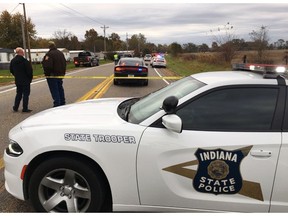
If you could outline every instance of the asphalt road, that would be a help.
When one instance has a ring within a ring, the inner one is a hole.
[[[19,200],[10,195],[5,189],[4,182],[4,174],[3,153],[8,143],[8,134],[10,129],[31,115],[53,107],[53,102],[45,79],[38,79],[33,81],[31,88],[31,93],[29,103],[29,108],[33,110],[31,113],[13,112],[12,108],[16,92],[15,85],[11,85],[0,87],[0,137],[0,212],[33,212],[33,209],[29,202]],[[67,104],[74,103],[89,92],[96,86],[99,86],[105,79],[113,74],[114,63],[110,63],[96,67],[88,68],[80,68],[66,74],[67,78],[64,79],[64,86]],[[140,97],[155,91],[167,85],[172,80],[155,79],[149,79],[149,83],[148,86],[141,86],[132,84],[114,86],[113,84],[107,87],[106,91],[102,91],[101,97]],[[172,76],[172,74],[166,69],[157,69],[149,68],[149,77]]]

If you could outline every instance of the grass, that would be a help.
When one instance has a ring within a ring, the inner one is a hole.
[[[0,85],[11,84],[9,83],[14,83],[14,78],[10,72],[9,70],[0,70]],[[34,78],[39,77],[44,77],[44,72],[41,64],[34,64],[32,65],[33,69],[33,74]],[[71,71],[72,70],[78,69],[77,67],[76,69],[72,61],[67,64],[67,71]],[[112,62],[113,61],[108,61],[100,60],[99,64],[101,65],[104,64]],[[8,76],[12,78],[1,78],[1,76]]]
[[[187,76],[196,73],[210,71],[222,71],[231,70],[231,64],[236,63],[242,63],[242,58],[245,54],[247,57],[248,63],[257,63],[257,51],[237,51],[234,57],[230,63],[226,63],[220,60],[217,53],[208,53],[210,52],[202,53],[190,53],[179,55],[180,57],[174,58],[169,55],[166,56],[167,61],[167,65],[168,69],[181,76]],[[288,50],[266,50],[263,55],[263,60],[265,60],[267,64],[277,64],[281,65],[285,64],[283,57],[288,54]]]
[[[175,58],[168,55],[168,56],[165,57],[167,61],[167,68],[174,72],[175,73],[181,76],[186,76],[197,73],[202,72],[212,71],[216,71],[231,70],[231,66],[230,64],[220,63],[211,63],[199,60],[198,58],[194,59],[190,59],[179,57]]]

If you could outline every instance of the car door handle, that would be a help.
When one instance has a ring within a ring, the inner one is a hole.
[[[251,153],[250,154],[255,157],[270,157],[272,156],[272,152],[271,151],[261,150],[253,150],[249,152]]]

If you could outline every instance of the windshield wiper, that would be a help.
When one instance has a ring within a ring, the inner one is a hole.
[[[136,102],[140,100],[140,98],[132,98],[128,100],[123,102],[123,103],[119,105],[118,109],[118,113],[121,118],[126,121],[128,121],[128,118],[130,110],[132,105],[136,103]]]
[[[128,121],[128,117],[131,109],[132,104],[128,105],[125,109],[124,114],[124,120],[127,121]]]
[[[129,102],[125,108],[124,114],[124,118],[127,122],[129,118],[129,115],[132,105],[134,105],[138,100],[139,102],[140,98],[134,98],[130,100],[129,101]]]

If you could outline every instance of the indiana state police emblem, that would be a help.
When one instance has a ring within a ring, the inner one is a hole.
[[[243,155],[242,151],[238,150],[233,151],[229,151],[221,149],[210,150],[198,149],[195,153],[199,163],[198,169],[193,181],[193,188],[199,192],[218,194],[233,194],[237,193],[241,190],[242,186],[242,178],[240,172],[240,164],[242,160],[245,156]]]
[[[217,195],[222,194],[231,195],[238,194],[252,198],[257,200],[264,201],[260,183],[242,179],[240,168],[241,161],[248,155],[253,146],[249,146],[246,146],[239,149],[232,150],[216,149],[204,149],[198,148],[194,154],[197,158],[195,159],[176,164],[163,168],[163,170],[192,180],[191,188],[193,188],[198,192]],[[198,166],[196,171],[192,166]]]

